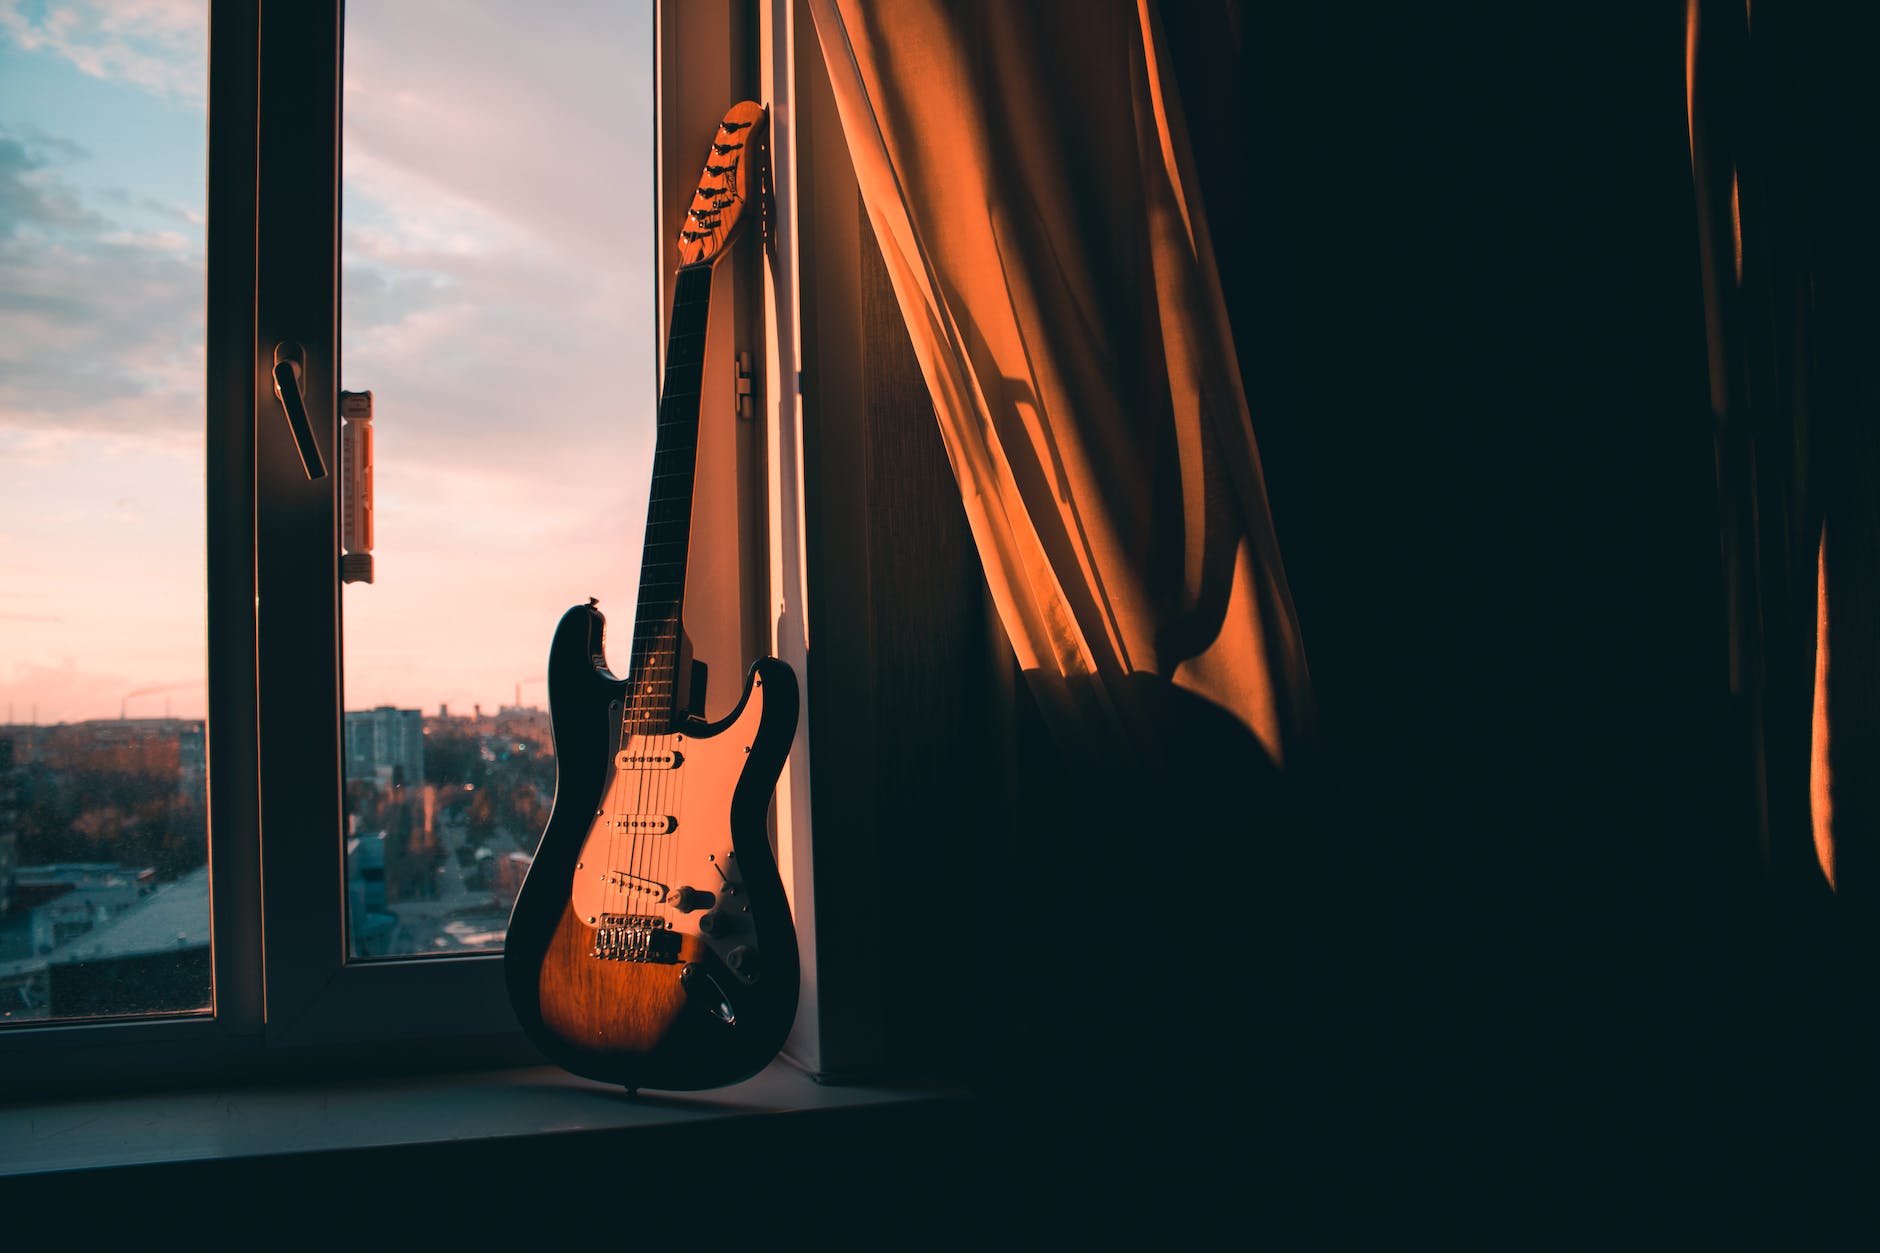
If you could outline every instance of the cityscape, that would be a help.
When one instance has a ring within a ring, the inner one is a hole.
[[[211,1001],[205,724],[199,718],[123,717],[46,725],[0,723],[0,1023],[208,1010]],[[381,707],[345,712],[345,828],[348,942],[356,960],[497,950],[553,796],[554,764],[548,711],[518,704],[467,713]]]

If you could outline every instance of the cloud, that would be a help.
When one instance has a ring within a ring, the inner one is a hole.
[[[139,229],[111,220],[60,175],[58,166],[74,162],[84,150],[69,142],[0,132],[0,426],[156,433],[201,429],[204,397],[204,262],[197,232]]]
[[[648,224],[654,208],[653,64],[651,7],[647,3],[529,6],[486,0],[448,7],[449,39],[438,38],[439,12],[420,4],[381,5],[349,12],[346,78],[347,179],[365,196],[398,217],[468,211],[522,233],[543,251],[592,261],[623,257],[647,266],[656,256]]]
[[[0,131],[0,239],[16,235],[22,227],[63,228],[97,225],[101,220],[97,214],[84,208],[74,192],[58,183],[46,171],[50,163],[44,153],[47,148],[53,148],[69,158],[84,151],[72,143],[49,143],[39,137],[30,149],[21,139]]]
[[[344,146],[342,324],[345,387],[375,392],[382,482],[408,464],[562,475],[574,449],[580,477],[568,489],[606,490],[610,477],[644,473],[656,406],[658,266],[653,179],[651,8],[605,4],[553,15],[500,3],[460,3],[450,7],[450,38],[439,40],[436,15],[424,4],[355,8],[348,16]]]
[[[650,5],[603,0],[553,13],[491,0],[444,5],[353,5],[348,17],[342,315],[344,386],[375,391],[379,582],[346,589],[348,704],[508,698],[515,675],[537,674],[554,618],[588,594],[603,596],[618,631],[629,621],[654,424],[659,277],[673,257],[655,227]],[[0,118],[0,459],[25,487],[1,503],[0,602],[11,647],[0,663],[0,698],[40,702],[39,717],[115,715],[127,691],[198,672],[202,648],[199,501],[203,433],[203,220],[185,188],[167,205],[110,133],[74,131],[102,151]],[[41,5],[0,0],[0,42],[59,56],[88,75],[86,101],[120,101],[139,92],[163,113],[166,168],[201,157],[200,121],[173,107],[197,101],[206,74],[187,46],[203,29],[202,3]],[[476,626],[444,650],[422,628],[440,616]],[[79,127],[83,110],[34,115],[41,126]],[[157,482],[186,494],[188,509],[158,497]],[[124,676],[78,672],[89,656]],[[135,527],[113,521],[127,509],[152,520]]]
[[[175,98],[200,105],[206,103],[208,17],[206,0],[112,0],[108,3],[74,0],[56,5],[28,5],[22,0],[0,0],[0,36],[26,51],[46,53],[63,59],[88,76],[102,80],[124,82],[156,95]]]

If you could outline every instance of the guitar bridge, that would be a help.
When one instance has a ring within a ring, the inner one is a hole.
[[[594,932],[594,942],[590,956],[603,960],[672,964],[677,961],[681,947],[681,936],[667,927],[663,919],[642,915],[609,914],[601,916]]]

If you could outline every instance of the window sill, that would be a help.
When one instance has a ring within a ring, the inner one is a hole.
[[[758,1223],[776,1216],[852,1215],[858,1202],[906,1222],[927,1222],[973,1175],[975,1103],[959,1088],[913,1084],[832,1086],[781,1060],[746,1082],[700,1093],[637,1095],[546,1066],[26,1102],[0,1107],[0,1211],[70,1234],[144,1233],[183,1213],[193,1235],[210,1228],[236,1233],[347,1234],[369,1219],[374,1233],[397,1227],[432,1248],[582,1229],[615,1230],[630,1213],[632,1230],[698,1234],[721,1220]]]
[[[17,1104],[0,1109],[0,1178],[300,1155],[576,1136],[613,1137],[761,1115],[811,1115],[964,1101],[959,1089],[912,1086],[829,1086],[782,1060],[742,1083],[703,1092],[627,1096],[624,1090],[544,1067],[162,1093]]]

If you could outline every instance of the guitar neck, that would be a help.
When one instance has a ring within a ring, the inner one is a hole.
[[[669,730],[675,711],[683,603],[695,480],[699,405],[713,268],[709,260],[677,269],[666,351],[634,630],[626,723],[628,731],[656,734]]]

